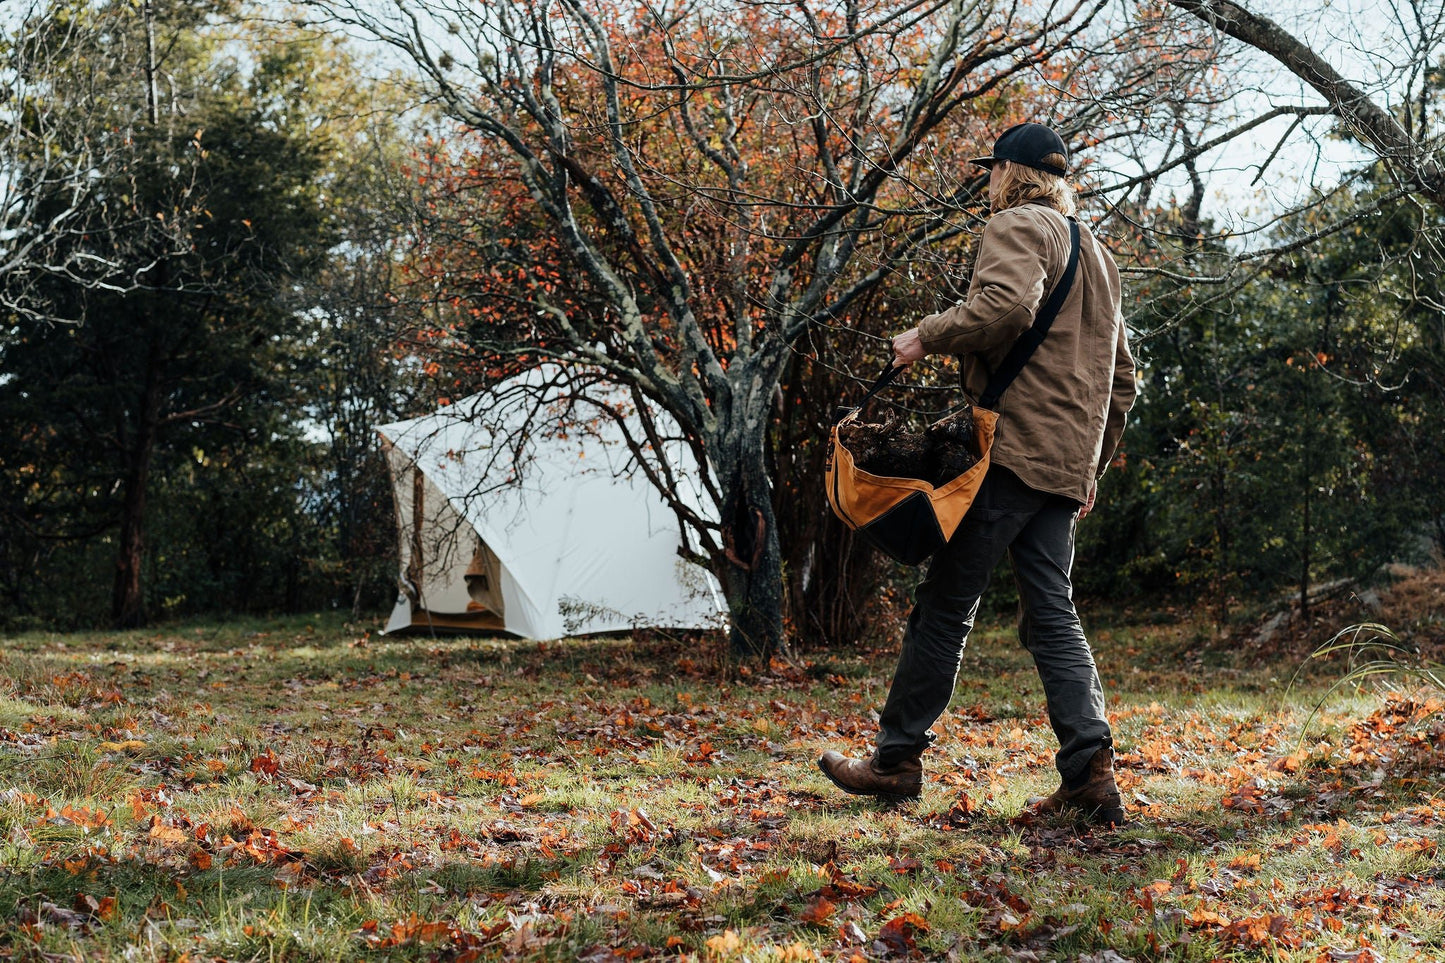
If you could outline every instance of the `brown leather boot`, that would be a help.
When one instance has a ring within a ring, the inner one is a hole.
[[[920,795],[922,779],[921,756],[914,755],[886,768],[879,767],[876,750],[868,759],[854,759],[829,749],[818,761],[819,768],[833,783],[846,792],[858,795],[871,795],[887,801],[898,801],[915,799]]]
[[[1069,813],[1077,816],[1090,823],[1105,826],[1120,826],[1126,822],[1121,798],[1114,777],[1112,747],[1106,746],[1096,751],[1089,761],[1086,781],[1080,786],[1071,790],[1062,786],[1047,798],[1029,800],[1029,807],[1038,815]]]

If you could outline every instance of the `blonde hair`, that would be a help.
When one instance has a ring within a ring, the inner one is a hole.
[[[1066,216],[1075,215],[1077,208],[1073,189],[1062,177],[1015,162],[1000,161],[999,182],[996,191],[990,192],[994,200],[991,208],[996,212],[1032,202],[1044,203]],[[1050,153],[1041,159],[1043,163],[1066,168],[1066,159],[1058,153]]]

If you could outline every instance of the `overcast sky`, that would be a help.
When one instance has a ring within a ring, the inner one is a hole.
[[[1200,166],[1210,188],[1205,214],[1223,228],[1243,232],[1268,221],[1270,214],[1298,200],[1313,185],[1333,185],[1352,167],[1357,168],[1366,158],[1361,152],[1328,137],[1333,118],[1310,118],[1294,130],[1262,178],[1255,182],[1259,167],[1276,148],[1292,121],[1285,117],[1256,130],[1236,143],[1203,156]],[[1250,10],[1271,17],[1321,53],[1345,75],[1365,88],[1384,107],[1399,103],[1403,91],[1394,65],[1410,57],[1404,45],[1418,33],[1404,0],[1241,0]],[[1244,90],[1237,104],[1239,119],[1275,105],[1322,102],[1319,97],[1272,60],[1251,51],[1230,69],[1229,80]],[[0,27],[12,26],[33,1],[0,0]],[[1112,167],[1122,178],[1137,173],[1116,157],[1098,156],[1095,160],[1101,176]],[[1165,196],[1171,188],[1181,197],[1188,189],[1182,170],[1164,180]],[[248,7],[257,12],[281,9],[278,4],[256,3]],[[1168,137],[1165,131],[1140,130],[1145,137]],[[1444,0],[1424,0],[1433,12]],[[383,52],[381,62],[402,66]],[[388,0],[374,0],[378,9],[390,6]],[[1230,119],[1222,113],[1218,119],[1222,126]]]

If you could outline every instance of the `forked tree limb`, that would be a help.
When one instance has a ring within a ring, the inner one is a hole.
[[[1319,93],[1328,103],[1333,113],[1367,144],[1400,182],[1438,204],[1445,206],[1445,170],[1429,146],[1416,140],[1391,113],[1374,102],[1366,92],[1345,78],[1315,50],[1269,18],[1253,13],[1231,0],[1167,0],[1171,5],[1192,15],[1221,32],[1267,54]]]

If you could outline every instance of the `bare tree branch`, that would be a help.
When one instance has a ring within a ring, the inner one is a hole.
[[[1368,94],[1346,78],[1322,56],[1271,19],[1253,13],[1231,0],[1168,0],[1173,6],[1188,12],[1218,30],[1269,55],[1322,96],[1334,114],[1368,145],[1399,181],[1439,204],[1445,204],[1445,171],[1437,157],[1436,147],[1418,139],[1399,119],[1373,101]]]

